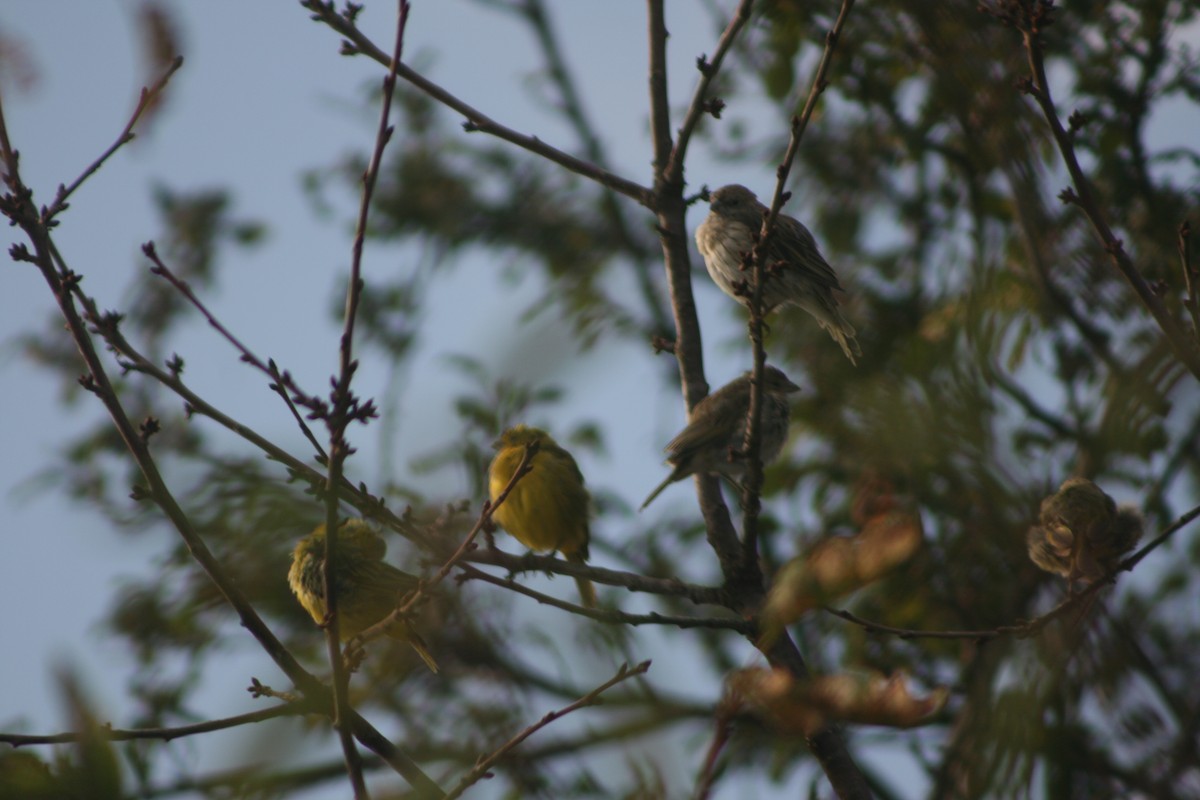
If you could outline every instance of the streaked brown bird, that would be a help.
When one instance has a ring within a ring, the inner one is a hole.
[[[706,473],[722,474],[735,483],[739,482],[745,470],[745,460],[735,455],[743,449],[750,401],[751,373],[746,373],[699,402],[693,410],[688,425],[666,445],[665,451],[673,470],[649,495],[639,509],[644,509],[669,485],[692,475]],[[800,391],[778,368],[768,366],[764,371],[760,456],[764,465],[778,457],[787,438],[790,416],[789,394]]]
[[[1056,493],[1044,499],[1040,505],[1039,524],[1031,528],[1026,536],[1029,556],[1040,569],[1064,576],[1070,585],[1080,581],[1091,583],[1113,571],[1126,553],[1134,547],[1143,535],[1144,520],[1135,507],[1125,505],[1118,507],[1112,498],[1089,479],[1075,477],[1065,480]]]
[[[539,446],[530,463],[531,470],[517,482],[505,501],[494,511],[493,520],[524,545],[534,551],[560,551],[568,561],[583,564],[588,560],[590,532],[589,520],[590,498],[581,472],[572,455],[558,444],[547,432],[531,426],[517,425],[503,432],[493,446],[498,451],[489,468],[489,494],[494,502],[508,484],[524,457],[527,445],[535,443]],[[583,606],[593,608],[597,605],[596,589],[588,579],[575,577]]]
[[[838,344],[853,365],[862,352],[855,338],[856,330],[841,314],[833,291],[843,291],[837,275],[822,255],[811,232],[795,218],[779,214],[768,245],[764,272],[763,297],[764,314],[788,302],[808,311]],[[737,283],[749,284],[749,274],[742,269],[745,255],[751,252],[768,208],[746,187],[732,183],[717,190],[711,194],[710,213],[696,231],[695,238],[709,274],[719,288],[744,306],[750,306],[749,291],[737,292]]]
[[[418,585],[418,579],[384,562],[386,543],[363,519],[349,518],[339,524],[338,551],[334,569],[334,585],[338,600],[340,639],[344,642],[384,619],[398,606],[404,596]],[[322,524],[296,544],[288,577],[289,585],[301,604],[318,624],[324,624],[327,613],[324,578],[326,527]],[[437,664],[411,622],[401,620],[392,626],[388,636],[409,643],[432,672],[438,672]]]

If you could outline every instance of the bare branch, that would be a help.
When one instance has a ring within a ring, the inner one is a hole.
[[[548,72],[559,91],[563,113],[581,140],[586,157],[601,168],[608,169],[608,159],[603,143],[597,135],[597,126],[589,118],[547,14],[545,0],[524,0],[518,10],[529,23],[546,59]],[[670,322],[657,287],[651,279],[651,271],[656,262],[652,251],[643,239],[636,236],[630,221],[614,190],[604,187],[602,208],[624,249],[630,257],[640,293],[652,319],[653,329],[657,332],[666,331]]]
[[[547,714],[537,722],[522,731],[490,754],[481,757],[474,768],[465,775],[454,788],[444,796],[444,800],[452,800],[462,795],[464,791],[487,775],[488,771],[514,749],[531,736],[554,721],[576,710],[599,703],[604,692],[624,681],[647,672],[650,666],[651,661],[645,661],[631,668],[628,664],[623,664],[614,677],[599,686],[575,702],[556,711]]]
[[[397,72],[402,57],[404,36],[409,10],[408,0],[397,0],[397,17],[393,51],[388,71],[382,82],[382,99],[379,122],[371,159],[363,177],[358,218],[352,246],[352,255],[339,353],[339,373],[331,395],[332,409],[326,423],[330,438],[325,498],[325,556],[323,564],[324,595],[327,613],[324,627],[328,657],[331,665],[335,714],[333,722],[338,733],[348,773],[357,799],[369,800],[369,794],[363,777],[361,756],[355,747],[349,723],[349,671],[341,654],[338,609],[337,581],[338,509],[337,489],[342,480],[345,459],[353,452],[346,438],[347,427],[354,418],[355,401],[351,387],[358,365],[353,356],[354,334],[363,285],[361,273],[362,257],[371,202],[386,147],[394,131],[389,122]]]
[[[694,796],[697,800],[707,800],[718,776],[716,765],[721,752],[727,744],[732,734],[732,727],[733,707],[727,696],[718,704],[714,719],[714,731],[697,783],[697,787]]]
[[[745,634],[752,634],[757,629],[753,622],[737,618],[710,618],[664,615],[653,612],[646,614],[633,614],[610,609],[590,608],[558,599],[529,588],[511,579],[497,577],[467,565],[460,565],[466,579],[479,580],[511,590],[536,600],[540,603],[558,608],[608,624],[646,625],[651,624],[677,627],[682,629],[701,628],[732,630]]]
[[[271,708],[221,719],[174,727],[130,729],[99,728],[97,732],[107,741],[161,740],[166,741],[209,732],[228,729],[278,718],[322,712],[308,699],[275,706]],[[35,735],[0,733],[0,742],[17,747],[35,745],[77,743],[92,735],[70,732],[61,734]]]
[[[763,342],[764,316],[762,302],[767,253],[783,203],[790,197],[785,187],[805,130],[820,97],[827,85],[827,77],[836,45],[840,38],[855,0],[843,0],[839,14],[832,29],[827,33],[823,52],[813,77],[808,96],[801,114],[791,119],[789,141],[777,170],[777,180],[770,207],[763,220],[756,244],[747,256],[751,274],[751,289],[748,325],[748,333],[752,348],[753,362],[744,452],[747,464],[744,480],[742,537],[742,558],[739,579],[761,585],[762,577],[758,562],[758,521],[761,510],[761,493],[763,482],[763,465],[761,456],[763,385],[766,357]]]
[[[670,184],[682,183],[684,166],[690,139],[702,115],[709,110],[708,89],[719,72],[726,54],[730,50],[741,30],[749,20],[754,0],[741,0],[719,40],[711,60],[702,55],[697,60],[697,68],[700,73],[700,78],[677,135],[677,139],[663,170],[665,181]]]
[[[211,312],[186,281],[178,277],[162,260],[158,254],[154,242],[147,242],[142,246],[143,254],[152,261],[151,273],[166,280],[202,314],[208,323],[240,353],[240,360],[258,369],[271,379],[270,388],[284,400],[302,432],[312,445],[321,459],[327,460],[328,456],[296,408],[297,402],[314,411],[324,407],[324,402],[302,390],[287,371],[281,373],[273,359],[264,360],[256,355],[246,346]],[[101,317],[96,309],[88,308],[89,316],[97,320]]]
[[[1200,338],[1200,295],[1198,295],[1196,269],[1192,266],[1190,252],[1190,240],[1191,228],[1188,221],[1184,220],[1180,225],[1178,231],[1178,248],[1181,265],[1181,269],[1186,289],[1186,299],[1185,304],[1191,317],[1193,326],[1193,338]]]
[[[598,583],[624,587],[630,590],[659,595],[686,597],[696,604],[709,604],[729,607],[729,597],[723,589],[689,584],[677,579],[657,578],[568,561],[550,556],[531,553],[518,556],[494,548],[470,552],[463,561],[480,564],[488,564],[505,568],[514,573],[533,570],[588,579]]]
[[[691,268],[685,219],[686,211],[681,177],[670,178],[666,170],[671,157],[670,119],[665,66],[667,34],[662,0],[648,0],[650,51],[650,109],[655,171],[655,211],[677,335],[672,350],[677,360],[685,405],[690,410],[708,394],[708,385],[704,375],[702,342],[691,282]],[[715,477],[708,475],[698,475],[695,480],[708,541],[724,568],[738,564],[740,550],[738,539]]]
[[[143,87],[140,93],[138,102],[128,122],[113,144],[94,161],[68,186],[60,186],[53,202],[43,211],[43,221],[49,223],[61,212],[68,207],[67,199],[119,149],[136,137],[133,130],[142,116],[157,100],[176,71],[182,67],[184,57],[176,56],[161,78],[152,87]]]
[[[1188,336],[1179,322],[1164,305],[1161,298],[1149,285],[1124,249],[1123,242],[1117,238],[1095,195],[1094,189],[1077,158],[1073,137],[1064,127],[1057,111],[1046,75],[1041,38],[1041,30],[1051,22],[1049,5],[1033,8],[1002,18],[1021,32],[1030,68],[1030,77],[1023,82],[1022,89],[1033,97],[1042,111],[1072,180],[1072,186],[1061,195],[1064,201],[1076,204],[1086,215],[1100,243],[1165,335],[1176,356],[1196,378],[1200,379],[1200,350],[1195,339]]]
[[[650,204],[650,190],[587,161],[571,155],[542,141],[537,137],[519,133],[497,122],[405,65],[399,64],[397,75],[434,99],[464,116],[467,121],[463,126],[468,132],[481,131],[516,145],[623,194],[643,205]],[[349,41],[343,43],[343,53],[351,54],[361,53],[385,66],[389,65],[389,57],[358,29],[354,22],[336,11],[333,3],[320,0],[302,0],[301,5],[313,13],[313,19],[323,23],[345,37]]]

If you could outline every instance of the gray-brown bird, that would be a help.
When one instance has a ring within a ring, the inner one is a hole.
[[[841,314],[833,291],[842,291],[837,275],[822,255],[811,232],[795,218],[779,214],[768,245],[764,267],[779,265],[778,269],[764,270],[763,300],[764,314],[779,306],[790,303],[804,309],[830,334],[854,365],[862,352],[855,338],[856,330]],[[721,290],[746,307],[750,302],[749,292],[739,294],[735,287],[738,282],[750,284],[750,275],[742,269],[745,255],[751,251],[768,208],[759,202],[755,194],[744,186],[732,184],[712,192],[709,215],[697,229],[695,238],[709,274]]]
[[[750,401],[751,373],[746,373],[699,402],[693,410],[688,425],[666,445],[667,462],[673,465],[673,470],[650,494],[639,509],[644,509],[670,484],[695,474],[720,473],[737,484],[745,470],[745,459],[735,457],[743,449]],[[768,366],[764,371],[764,389],[761,422],[760,457],[765,465],[779,456],[787,437],[790,415],[789,394],[801,390],[778,369]]]
[[[1091,583],[1114,570],[1124,555],[1134,547],[1143,534],[1144,523],[1141,514],[1131,506],[1117,506],[1113,499],[1093,482],[1084,478],[1075,477],[1065,480],[1056,493],[1044,499],[1040,506],[1039,523],[1027,532],[1027,545],[1030,558],[1040,569],[1064,576],[1070,585],[1080,581]]]

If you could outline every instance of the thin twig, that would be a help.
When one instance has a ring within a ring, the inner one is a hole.
[[[751,634],[757,629],[753,622],[737,618],[710,618],[664,615],[653,612],[646,614],[633,614],[612,609],[591,608],[558,599],[532,589],[511,579],[498,577],[468,565],[459,564],[465,579],[480,580],[518,593],[536,600],[540,603],[558,608],[605,623],[637,626],[642,625],[660,625],[677,627],[682,629],[699,628],[732,630],[745,634]]]
[[[563,113],[582,143],[584,153],[591,162],[604,169],[609,169],[609,160],[602,141],[597,134],[598,128],[586,113],[583,103],[549,19],[545,0],[526,0],[517,10],[529,23],[545,57],[550,78],[558,88]],[[639,291],[651,318],[652,330],[658,334],[668,329],[670,321],[656,285],[651,278],[652,269],[656,264],[652,248],[647,246],[646,241],[636,235],[623,205],[618,201],[617,194],[612,188],[602,186],[602,208],[630,260]]]
[[[532,735],[556,720],[572,712],[601,702],[601,695],[609,689],[629,679],[647,672],[652,662],[647,660],[631,668],[628,664],[623,664],[614,677],[599,686],[573,703],[558,710],[548,713],[537,722],[523,730],[491,753],[481,757],[474,768],[468,772],[450,792],[446,793],[443,800],[452,800],[462,795],[465,790],[486,776],[491,768],[499,762],[509,753]]]
[[[694,796],[696,800],[707,800],[718,776],[717,763],[720,754],[730,739],[732,732],[732,724],[733,708],[727,700],[723,700],[718,706],[715,714],[713,735],[700,772]]]
[[[280,372],[273,359],[263,359],[258,356],[227,328],[192,290],[190,285],[171,270],[157,253],[155,242],[150,241],[142,245],[143,254],[152,262],[151,273],[166,280],[202,315],[210,326],[214,329],[239,352],[241,361],[252,366],[267,375],[271,381],[269,388],[282,397],[304,435],[313,446],[320,458],[327,460],[327,455],[314,434],[296,408],[295,401],[312,410],[323,407],[324,402],[302,390],[287,371]]]
[[[509,142],[623,194],[643,205],[649,206],[651,195],[650,190],[634,182],[547,144],[537,137],[519,133],[501,124],[463,101],[456,96],[405,65],[400,64],[396,75],[434,99],[465,117],[464,129],[468,131],[481,131]],[[348,55],[361,53],[385,66],[389,64],[389,57],[365,35],[350,18],[336,11],[333,3],[320,0],[302,0],[301,6],[313,13],[313,19],[326,25],[346,38],[342,52]]]
[[[1193,325],[1193,337],[1200,340],[1200,297],[1197,290],[1197,274],[1191,263],[1190,250],[1190,223],[1185,219],[1180,225],[1178,231],[1178,248],[1183,276],[1186,289],[1186,299],[1185,303],[1191,317]]]
[[[370,800],[362,771],[362,760],[354,743],[349,722],[349,671],[341,653],[339,627],[336,567],[338,536],[338,508],[337,489],[342,480],[345,460],[353,451],[346,438],[347,427],[358,417],[351,383],[359,365],[353,356],[354,334],[363,286],[361,266],[370,207],[385,149],[392,136],[393,128],[389,123],[397,73],[402,58],[404,34],[409,12],[409,0],[398,0],[394,44],[388,70],[382,82],[382,101],[373,152],[362,182],[359,211],[354,239],[339,352],[339,373],[331,395],[332,409],[326,420],[330,440],[325,499],[326,524],[325,557],[323,568],[324,594],[327,613],[325,624],[326,648],[331,665],[335,712],[334,725],[338,733],[349,777],[357,799]]]
[[[710,61],[704,54],[697,58],[696,64],[700,77],[678,132],[675,144],[665,165],[663,172],[667,184],[682,183],[685,160],[691,137],[704,112],[712,113],[711,100],[706,96],[709,88],[719,72],[726,55],[733,45],[745,24],[749,21],[753,0],[741,0],[718,41]]]
[[[119,149],[135,138],[133,129],[147,109],[152,106],[165,89],[170,79],[183,65],[183,56],[176,56],[156,83],[149,87],[143,87],[133,113],[117,139],[68,186],[60,185],[54,200],[43,212],[43,223],[49,223],[60,213],[68,207],[67,199]]]
[[[174,727],[131,729],[115,729],[107,726],[98,728],[96,733],[106,741],[162,740],[168,741],[189,736],[223,730],[283,717],[320,713],[309,700],[279,704],[270,708],[226,718]],[[35,745],[74,743],[94,734],[68,733],[36,735],[0,733],[0,742],[16,747]]]
[[[312,790],[315,784],[336,779],[344,773],[344,764],[339,760],[311,763],[298,768],[273,772],[261,767],[239,767],[203,777],[186,778],[139,792],[140,800],[181,794],[227,796],[235,789],[243,796],[253,796],[255,791],[271,790],[277,795],[293,790]],[[557,738],[524,748],[521,753],[521,764],[530,765],[565,756],[573,759],[583,749],[605,743],[613,743],[628,747],[637,738],[653,734],[678,723],[710,718],[711,710],[704,708],[656,707],[641,716],[622,720],[603,728],[592,726],[580,736]],[[414,755],[423,759],[445,761],[466,766],[474,763],[479,754],[462,737],[446,741],[424,741],[417,743]],[[378,759],[369,759],[363,766],[370,772],[382,764]],[[615,701],[607,695],[604,705],[611,708]],[[639,702],[644,704],[645,698],[639,696]]]
[[[77,292],[76,298],[85,307],[86,317],[95,327],[97,332],[120,358],[120,364],[123,369],[139,372],[152,378],[184,400],[187,413],[207,417],[265,453],[269,459],[281,463],[298,479],[317,489],[323,487],[326,477],[304,462],[260,435],[251,428],[217,409],[189,388],[180,376],[179,369],[163,369],[152,362],[129,343],[109,316],[101,315],[91,298]],[[388,509],[383,500],[371,494],[364,485],[354,486],[344,479],[338,489],[338,497],[367,516],[379,519],[408,539],[424,546],[429,543],[421,530]]]
[[[1052,22],[1053,6],[1047,3],[1037,3],[1014,14],[997,13],[995,7],[984,5],[984,9],[1017,28],[1021,32],[1031,74],[1021,82],[1021,89],[1034,98],[1042,111],[1070,175],[1073,188],[1068,188],[1059,196],[1066,202],[1076,204],[1088,219],[1101,245],[1164,333],[1175,355],[1196,378],[1200,379],[1200,348],[1195,340],[1189,337],[1136,267],[1113,230],[1095,195],[1094,189],[1078,160],[1072,135],[1064,127],[1057,111],[1046,74],[1041,39],[1042,30]]]
[[[708,604],[728,607],[730,600],[724,588],[690,584],[676,578],[661,578],[599,567],[533,553],[518,555],[507,553],[498,549],[488,548],[469,552],[462,561],[503,567],[513,573],[529,571],[537,571],[582,578],[608,585],[624,587],[631,590],[656,595],[685,597],[698,605]]]
[[[854,4],[854,0],[843,0],[838,16],[825,38],[824,50],[813,76],[805,104],[800,114],[792,118],[788,145],[776,172],[776,183],[769,210],[763,219],[757,242],[748,256],[751,273],[750,302],[748,332],[752,347],[753,362],[744,452],[747,463],[744,487],[742,536],[743,544],[742,572],[749,577],[758,573],[758,521],[761,510],[761,492],[763,481],[763,465],[761,457],[761,422],[763,395],[763,383],[766,359],[763,343],[763,320],[762,295],[769,244],[784,202],[791,196],[785,187],[804,133],[819,100],[828,84],[828,75],[834,52]]]

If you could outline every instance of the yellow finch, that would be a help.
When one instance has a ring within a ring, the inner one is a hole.
[[[853,364],[861,354],[854,328],[840,313],[834,291],[842,291],[837,275],[821,254],[811,232],[795,218],[781,214],[777,218],[765,255],[762,298],[764,314],[779,306],[790,303],[798,306],[812,315],[840,346]],[[695,238],[709,274],[720,289],[743,305],[748,306],[750,274],[742,269],[745,255],[751,252],[768,208],[746,187],[734,184],[723,187],[712,193],[709,214],[696,231]],[[747,284],[747,290],[740,294],[735,285],[741,282]]]
[[[339,527],[337,559],[335,563],[334,584],[338,599],[340,639],[345,641],[381,621],[397,607],[405,594],[416,587],[418,579],[382,561],[387,545],[364,520],[352,518],[342,522]],[[326,529],[323,523],[296,545],[288,577],[289,585],[301,604],[318,624],[324,624],[327,613],[324,589],[324,574]],[[408,621],[399,621],[391,628],[390,637],[408,642],[431,670],[436,673],[439,669],[420,636]]]
[[[1144,523],[1139,512],[1131,506],[1117,507],[1114,500],[1089,479],[1075,477],[1066,480],[1056,493],[1044,499],[1040,505],[1039,524],[1030,529],[1027,535],[1027,545],[1030,558],[1041,569],[1064,576],[1071,583],[1081,580],[1091,583],[1115,569],[1124,554],[1133,548],[1142,535]]]
[[[505,431],[493,445],[497,452],[489,468],[489,491],[493,502],[508,484],[523,459],[527,445],[536,442],[539,446],[530,464],[531,470],[519,480],[505,500],[493,513],[493,520],[521,543],[534,551],[559,551],[570,562],[585,563],[589,554],[589,495],[582,475],[573,457],[545,431],[525,425],[518,425]],[[593,608],[597,603],[594,585],[586,579],[575,578],[583,604]]]
[[[675,468],[650,494],[640,508],[645,508],[670,484],[695,474],[718,473],[737,483],[745,470],[745,460],[737,455],[743,449],[750,401],[751,373],[746,373],[700,401],[693,410],[688,425],[666,445],[667,462]],[[790,409],[787,395],[801,390],[777,368],[768,366],[764,371],[760,456],[765,465],[779,456],[786,439],[789,425]]]

